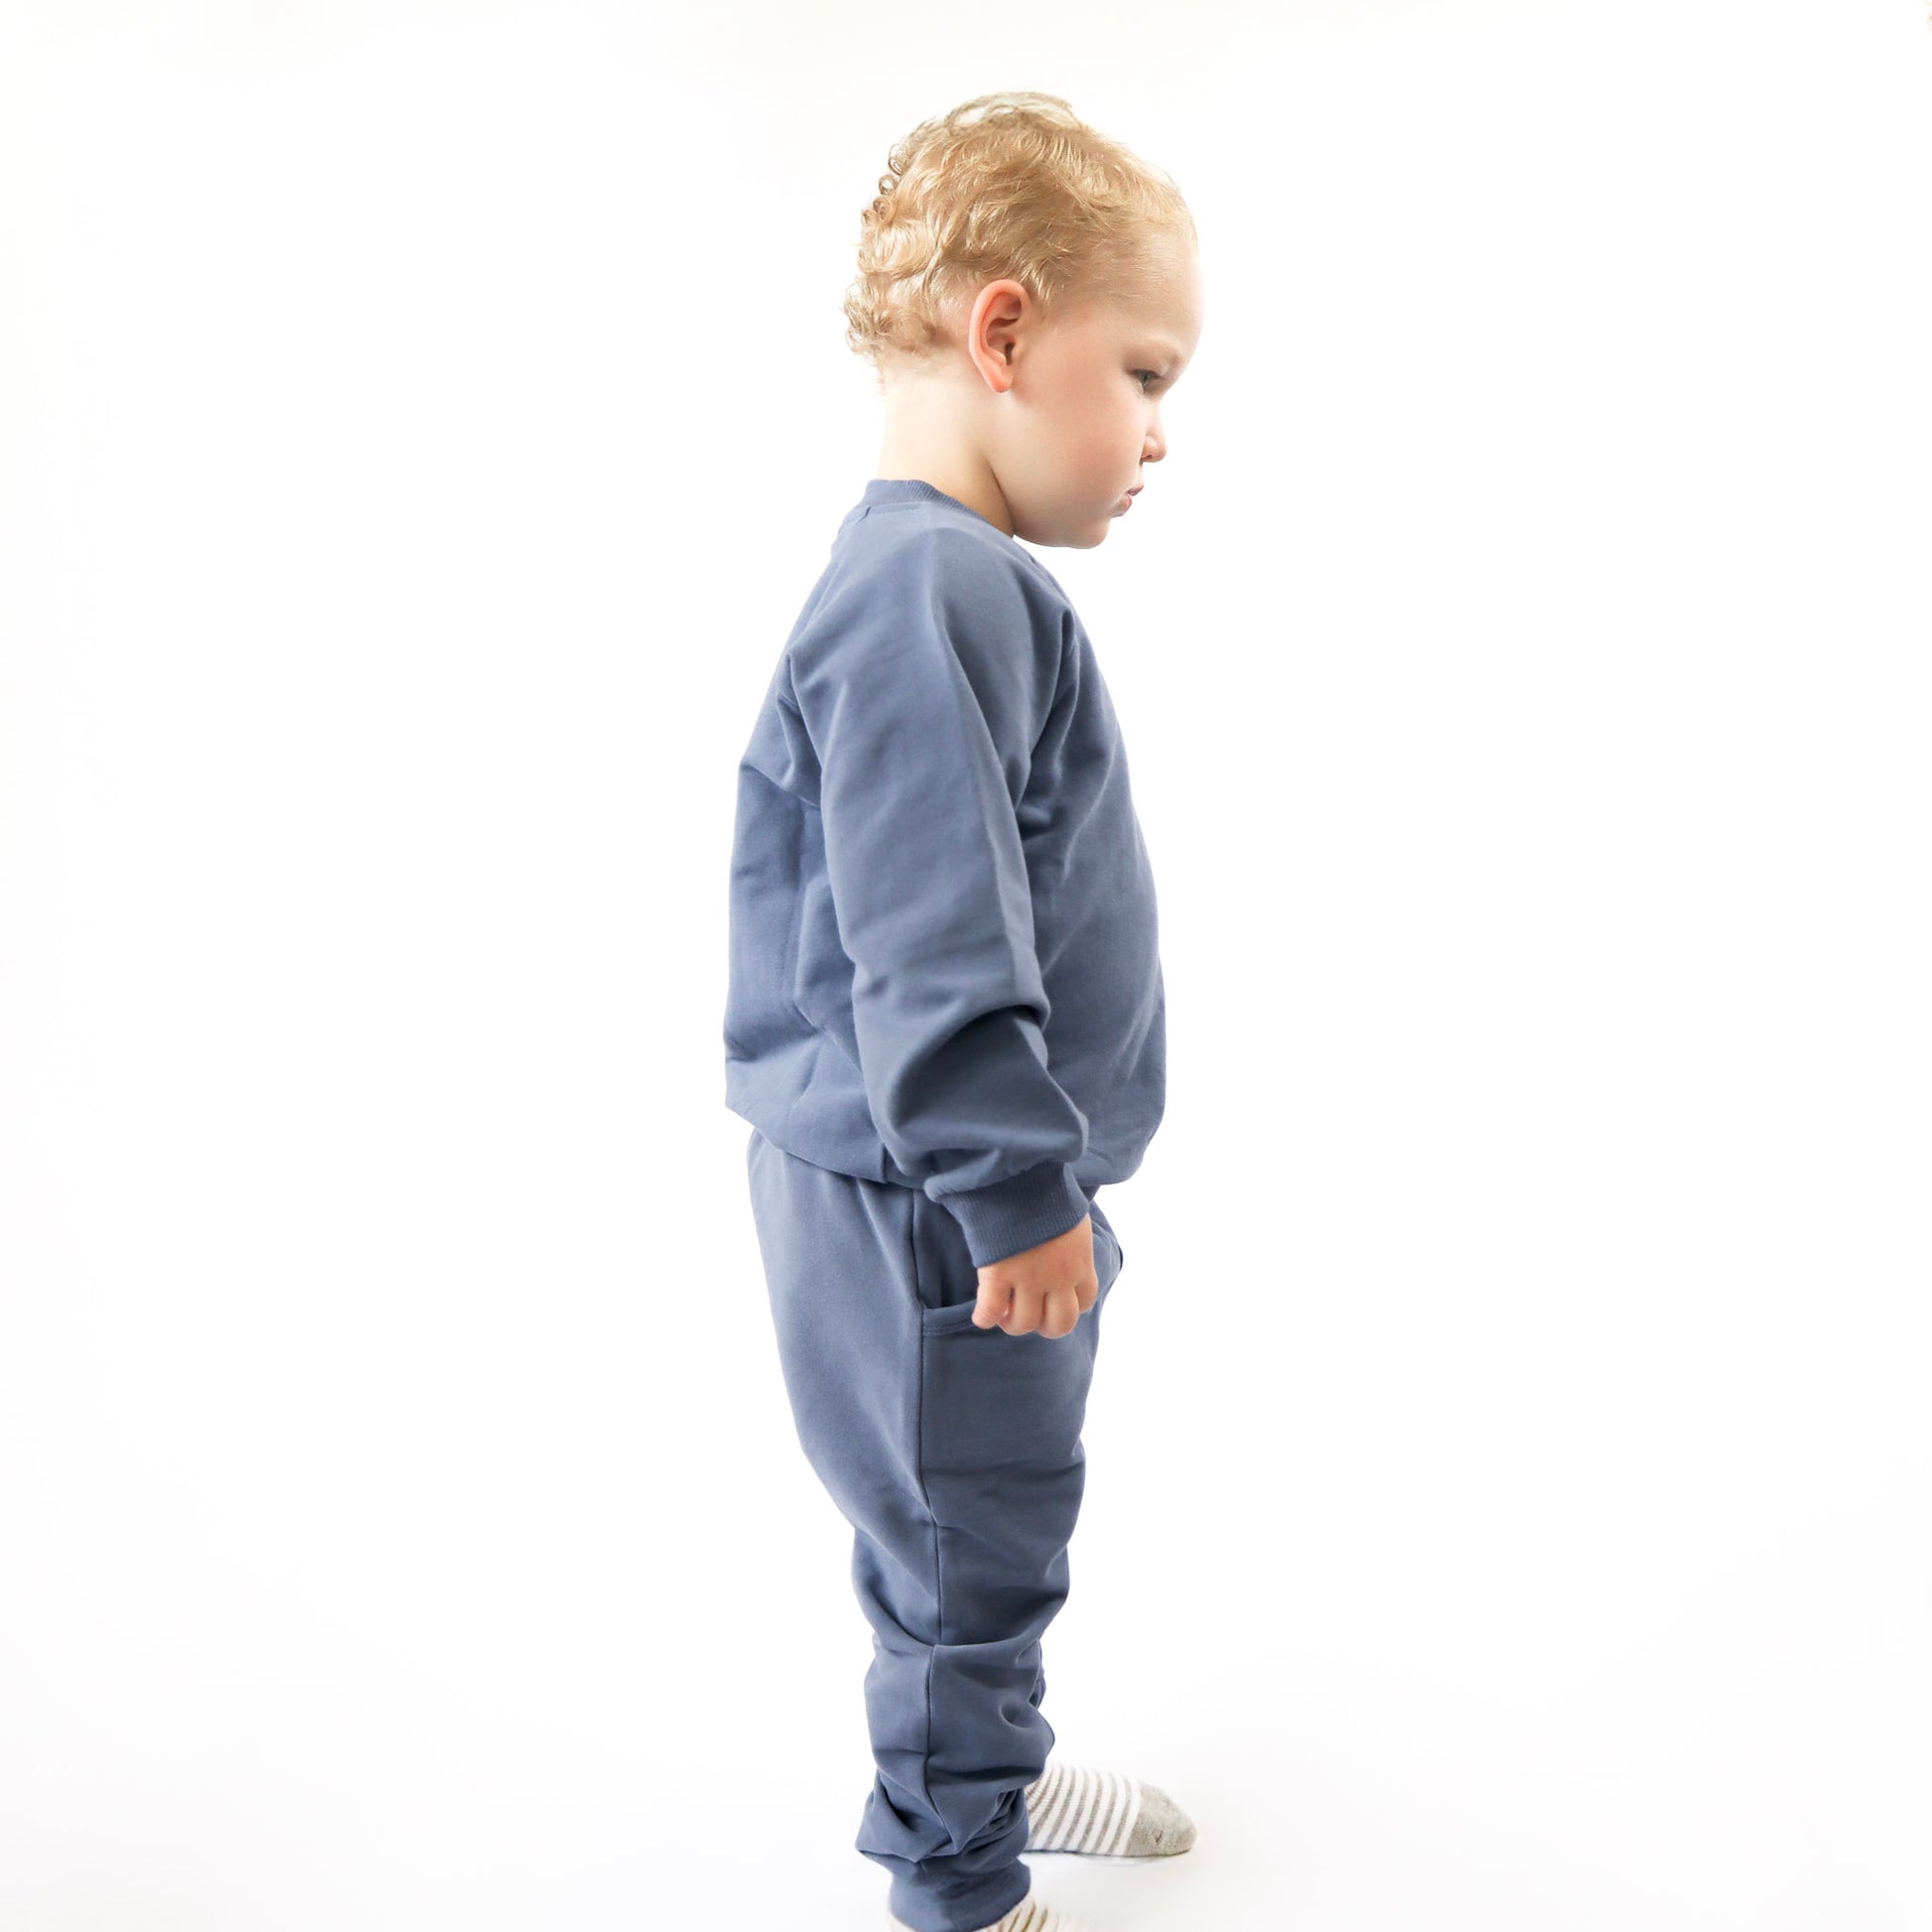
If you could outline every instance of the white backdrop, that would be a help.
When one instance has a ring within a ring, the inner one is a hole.
[[[48,3],[0,8],[0,1924],[9,1932],[484,1932],[884,1924],[885,1877],[851,1848],[870,1775],[848,1533],[802,1459],[784,1400],[721,1056],[735,765],[779,646],[879,450],[880,412],[838,313],[862,207],[897,134],[981,91],[1041,86],[1175,175],[1199,221],[1207,320],[1145,494],[1095,551],[1041,553],[1081,608],[1121,714],[1161,896],[1172,1062],[1169,1114],[1139,1175],[1104,1198],[1128,1253],[1089,1408],[1087,1501],[1047,1658],[1060,1750],[1160,1782],[1197,1818],[1197,1850],[1151,1870],[1038,1863],[1038,1892],[1111,1932],[1847,1932],[1930,1928],[1932,1213],[1932,36],[1921,0],[1404,0],[957,8]]]

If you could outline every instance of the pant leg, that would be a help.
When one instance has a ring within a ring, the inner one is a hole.
[[[787,1391],[804,1453],[854,1531],[851,1580],[875,1640],[864,1692],[876,1772],[854,1846],[891,1873],[891,1910],[916,1932],[971,1932],[996,1920],[1027,1894],[1025,1786],[1041,1773],[1055,1734],[1039,1709],[1044,1690],[1041,1636],[1069,1593],[1068,1553],[1085,1482],[1081,1433],[1103,1310],[1122,1258],[1102,1211],[1092,1213],[1100,1298],[1063,1338],[973,1327],[978,1275],[951,1214],[916,1189],[831,1173],[789,1154],[755,1131],[747,1153],[753,1204]]]

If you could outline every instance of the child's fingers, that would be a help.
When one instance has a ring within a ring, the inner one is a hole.
[[[983,1280],[980,1284],[975,1311],[971,1318],[973,1325],[984,1328],[1004,1324],[1012,1305],[1013,1293],[1010,1285],[999,1285]]]
[[[1068,1333],[1098,1298],[1098,1278],[1090,1272],[1081,1283],[1041,1289],[1017,1284],[1010,1290],[982,1289],[973,1323],[982,1327],[998,1325],[1012,1334],[1037,1333],[1047,1339],[1057,1339]],[[998,1303],[999,1307],[989,1316],[989,1308]]]
[[[1055,1289],[1048,1294],[1037,1324],[1039,1333],[1045,1338],[1058,1339],[1071,1333],[1081,1316],[1091,1305],[1098,1278],[1090,1276],[1079,1284]]]

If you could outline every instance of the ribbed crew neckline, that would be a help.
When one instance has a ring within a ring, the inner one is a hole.
[[[900,504],[924,501],[934,501],[963,510],[1011,541],[1010,535],[969,504],[922,480],[874,478],[867,482],[860,501],[869,505]]]

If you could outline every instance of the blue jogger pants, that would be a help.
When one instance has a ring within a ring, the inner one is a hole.
[[[957,1221],[919,1189],[826,1171],[783,1150],[754,1129],[747,1155],[754,1214],[790,1405],[804,1454],[854,1531],[852,1581],[875,1637],[864,1693],[877,1773],[865,1804],[855,1849],[891,1872],[890,1909],[916,1932],[973,1932],[1006,1913],[1030,1891],[1024,1788],[1042,1772],[1055,1735],[1039,1708],[1044,1691],[1041,1635],[1069,1593],[1068,1549],[1085,1485],[1082,1431],[1102,1312],[1124,1257],[1102,1210],[1091,1208],[1098,1299],[1063,1337],[973,1326],[978,1277]]]

